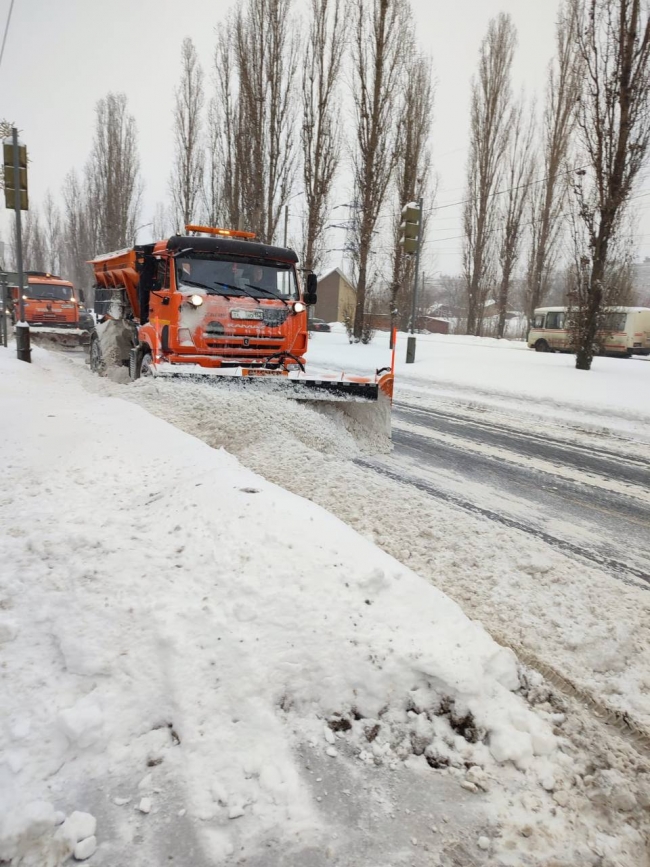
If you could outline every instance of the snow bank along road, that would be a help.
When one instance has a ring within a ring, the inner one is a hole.
[[[365,462],[385,474],[500,523],[539,536],[551,546],[608,568],[612,574],[648,586],[650,579],[650,511],[650,364],[644,359],[596,359],[594,370],[588,376],[574,370],[569,356],[540,356],[513,342],[457,337],[421,336],[418,365],[401,365],[393,417],[393,453],[385,461]],[[385,348],[350,346],[339,333],[318,336],[314,357],[322,366],[344,364],[355,369],[371,361],[381,364]]]
[[[25,867],[57,867],[71,855],[102,865],[165,863],[382,867],[398,865],[644,865],[650,796],[647,768],[631,746],[554,692],[432,585],[314,504],[297,499],[237,462],[132,405],[134,399],[216,446],[227,440],[246,458],[290,485],[364,512],[364,533],[379,538],[405,529],[393,521],[395,483],[349,460],[360,456],[359,441],[335,419],[289,402],[156,381],[124,386],[92,378],[56,356],[37,351],[31,367],[0,353],[0,445],[3,467],[0,532],[0,860]],[[409,516],[428,537],[406,537],[399,555],[448,583],[462,577],[494,531],[489,523],[437,502],[435,514],[415,501]],[[561,561],[540,564],[524,536],[500,563],[510,569],[511,594],[501,601],[513,621],[514,571],[543,577]],[[629,704],[634,679],[617,684]],[[476,534],[476,546],[463,542],[468,532]]]
[[[487,547],[479,542],[486,523],[478,524],[470,547],[477,563],[449,580],[428,564],[428,574],[484,622],[498,638],[526,651],[610,708],[628,714],[649,734],[647,596],[650,578],[650,364],[646,359],[597,359],[589,375],[574,370],[572,357],[531,353],[521,344],[472,338],[418,337],[418,364],[400,364],[393,418],[393,452],[388,456],[359,458],[357,462],[384,475],[401,488],[403,501],[419,504],[419,514],[407,509],[417,529],[400,524],[401,508],[391,515],[401,526],[407,557],[421,571],[427,571],[419,535],[444,539],[436,530],[443,513],[431,501],[440,501],[492,522]],[[313,358],[320,366],[359,370],[385,362],[386,346],[349,346],[342,334],[318,335]],[[519,597],[525,609],[512,625],[508,625],[502,600]],[[458,524],[471,534],[473,525],[456,514]],[[519,560],[529,550],[532,564],[522,569]],[[525,544],[522,533],[539,544]],[[385,546],[397,555],[393,540]],[[462,533],[451,534],[455,546]]]

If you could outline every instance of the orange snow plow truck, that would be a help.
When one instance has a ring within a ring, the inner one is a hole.
[[[127,367],[132,381],[145,376],[186,378],[214,383],[239,381],[299,399],[332,402],[359,423],[390,434],[390,408],[393,386],[393,370],[385,367],[370,378],[340,374],[307,375],[304,367],[308,341],[307,306],[316,303],[316,275],[307,274],[304,287],[298,273],[295,251],[255,242],[251,233],[188,225],[186,235],[99,256],[91,261],[95,274],[95,311],[99,321],[91,335],[89,355],[91,370],[103,374],[111,364]]]
[[[70,347],[78,347],[88,343],[90,335],[87,328],[80,327],[80,301],[77,297],[72,283],[50,273],[35,271],[26,271],[23,293],[24,317],[30,328],[31,335],[35,342]],[[10,286],[12,306],[12,317],[15,323],[18,317],[19,305],[19,286]]]

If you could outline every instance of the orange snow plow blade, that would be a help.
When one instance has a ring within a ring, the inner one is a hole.
[[[375,377],[367,377],[328,373],[312,374],[295,371],[271,370],[260,368],[209,368],[196,365],[163,363],[151,364],[153,376],[216,384],[235,383],[244,387],[260,388],[296,400],[307,402],[314,408],[324,410],[328,407],[333,407],[366,429],[391,437],[391,410],[393,391],[394,373],[388,368],[376,372]]]
[[[76,328],[61,328],[30,325],[30,333],[31,341],[35,344],[45,348],[52,347],[60,347],[68,349],[72,349],[86,346],[89,342],[90,338],[90,334],[87,330]]]

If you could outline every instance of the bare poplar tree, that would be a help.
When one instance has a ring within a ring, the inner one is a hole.
[[[408,8],[404,0],[349,0],[348,17],[353,32],[352,57],[353,95],[356,122],[353,164],[358,231],[355,251],[357,263],[356,299],[353,332],[354,340],[361,339],[364,326],[372,236],[398,160],[397,129],[400,116],[400,84],[406,52],[411,44]]]
[[[63,210],[61,236],[62,240],[62,258],[61,267],[63,276],[72,281],[75,286],[85,289],[90,288],[92,271],[87,262],[98,251],[97,240],[97,218],[91,212],[89,191],[87,185],[81,182],[76,172],[71,171],[66,177],[62,188]],[[89,295],[87,303],[93,302]]]
[[[498,314],[497,337],[502,338],[504,334],[509,296],[515,268],[519,259],[522,238],[524,229],[523,220],[525,206],[529,196],[534,165],[532,157],[534,131],[535,127],[533,110],[526,121],[523,98],[513,107],[509,129],[509,138],[503,175],[503,182],[507,188],[499,198],[499,227],[497,232],[499,248],[500,279],[496,298]]]
[[[22,226],[22,240],[23,266],[25,270],[47,271],[47,244],[45,234],[41,222],[38,207],[32,206],[27,214],[23,215]]]
[[[253,231],[263,242],[272,243],[277,230],[282,208],[288,199],[295,176],[297,157],[295,126],[295,83],[298,59],[298,41],[291,25],[291,0],[247,0],[221,29],[215,53],[216,91],[209,134],[211,148],[209,174],[211,187],[215,179],[213,169],[217,170],[219,194],[217,205],[212,190],[208,210],[218,208],[229,224]]]
[[[177,226],[170,227],[170,218],[169,211],[162,202],[157,202],[155,208],[152,220],[152,237],[156,240],[160,240],[165,238],[175,231],[183,231],[183,227]]]
[[[576,368],[583,370],[591,369],[602,308],[608,303],[608,270],[626,213],[626,206],[646,159],[650,142],[650,11],[640,0],[580,0],[580,25],[576,30],[575,44],[583,64],[582,86],[577,118],[578,137],[590,169],[578,176],[574,189],[588,241],[583,260],[585,273],[572,315],[574,333],[577,345]]]
[[[468,162],[466,199],[463,216],[464,232],[464,269],[467,297],[467,334],[481,334],[485,305],[491,285],[495,277],[495,233],[498,204],[495,197],[503,176],[503,159],[507,146],[509,125],[511,117],[511,97],[510,74],[516,42],[516,30],[509,15],[501,13],[490,21],[488,31],[481,44],[478,73],[472,83],[470,119],[470,145]]]
[[[97,224],[97,245],[103,252],[123,248],[132,243],[140,206],[141,188],[139,177],[139,158],[137,152],[137,137],[135,119],[128,113],[126,95],[110,93],[96,104],[95,136],[87,170],[88,205]]]
[[[216,94],[210,100],[208,106],[206,136],[206,158],[204,164],[203,210],[205,222],[210,226],[217,226],[224,222],[232,227],[239,227],[239,216],[231,220],[233,209],[224,206],[226,199],[231,202],[234,198],[227,192],[232,182],[230,154],[228,153],[231,137],[227,130],[222,130],[222,123],[226,122],[230,116],[230,104],[222,111]],[[215,52],[215,67],[219,71],[218,52]]]
[[[181,227],[198,219],[197,209],[203,185],[204,160],[205,156],[202,139],[202,110],[204,101],[203,82],[203,72],[192,40],[187,36],[183,41],[181,51],[181,80],[176,91],[174,114],[175,159],[170,181],[170,189],[175,218]]]
[[[566,166],[575,120],[575,108],[579,93],[580,62],[575,47],[576,29],[578,21],[576,0],[565,0],[556,24],[556,55],[549,68],[547,82],[541,145],[537,162],[543,178],[542,183],[532,185],[530,201],[531,231],[531,244],[526,276],[527,312],[529,324],[532,320],[534,311],[544,299],[555,258],[564,219],[563,212],[568,188]]]
[[[45,238],[47,265],[47,270],[52,273],[58,274],[61,268],[62,256],[62,234],[61,217],[50,191],[48,189],[43,205],[44,227],[43,229]]]
[[[403,83],[404,93],[397,145],[398,161],[396,168],[396,192],[397,204],[393,230],[392,273],[390,290],[391,330],[399,321],[402,326],[406,326],[411,312],[414,260],[405,255],[399,242],[401,218],[401,210],[407,203],[417,200],[421,194],[429,206],[434,198],[430,186],[431,152],[429,142],[433,111],[434,93],[430,60],[413,50],[411,57],[404,70]],[[426,215],[423,215],[422,237],[426,229]]]
[[[306,201],[306,215],[304,220],[302,261],[304,269],[315,270],[320,265],[323,253],[323,239],[328,201],[340,156],[340,134],[337,111],[334,102],[345,42],[341,0],[311,0],[311,18],[302,78],[303,121],[302,126],[303,176]]]

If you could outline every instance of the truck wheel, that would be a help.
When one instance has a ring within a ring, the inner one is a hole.
[[[535,351],[540,352],[551,352],[552,350],[546,340],[540,339],[534,344]]]
[[[138,347],[131,350],[129,361],[129,371],[130,379],[134,381],[144,376],[152,376],[151,366],[152,362],[152,357],[148,348],[144,347]]]
[[[142,355],[142,358],[140,368],[140,377],[148,377],[153,376],[152,363],[152,358],[151,353],[147,350],[145,350]]]
[[[97,334],[93,333],[90,340],[89,359],[90,367],[91,371],[100,375],[104,375],[106,370],[99,338]]]

